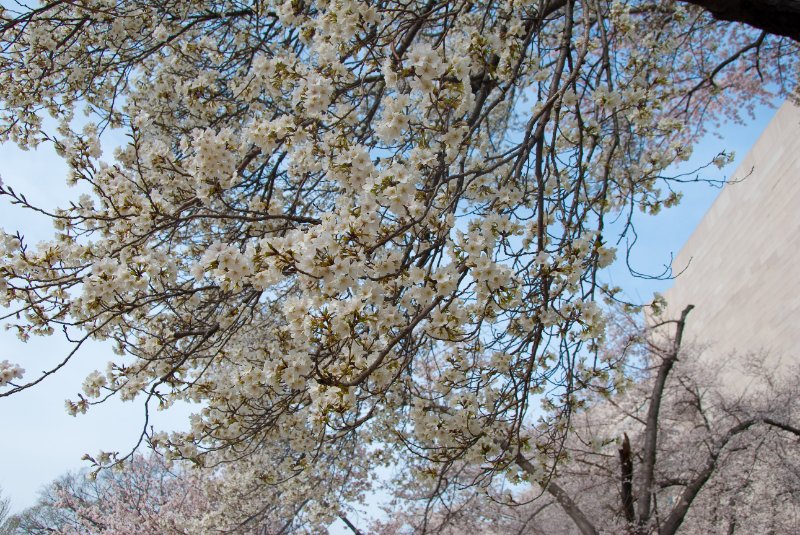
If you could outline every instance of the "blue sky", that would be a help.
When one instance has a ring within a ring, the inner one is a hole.
[[[66,399],[75,399],[87,374],[96,369],[103,370],[107,362],[115,357],[108,343],[90,342],[58,373],[31,389],[0,400],[0,421],[3,431],[0,441],[0,483],[4,496],[10,498],[13,511],[18,511],[33,504],[41,488],[64,472],[88,466],[81,458],[85,453],[96,454],[101,450],[127,453],[137,441],[144,424],[144,412],[140,403],[123,403],[115,399],[89,410],[87,414],[73,417],[66,413],[64,403]],[[0,146],[0,176],[5,184],[24,194],[33,204],[48,208],[65,205],[81,193],[80,187],[66,186],[67,167],[48,145],[26,152],[8,144]],[[50,368],[63,360],[71,348],[60,333],[48,338],[32,337],[28,343],[21,343],[13,332],[0,329],[0,359],[20,364],[29,376]],[[41,216],[8,204],[6,198],[0,198],[0,228],[8,232],[20,231],[30,245],[51,238],[52,224]],[[175,411],[151,414],[150,422],[157,428],[178,429],[186,426],[189,408],[177,406]],[[112,135],[103,141],[108,147],[123,142],[124,138]]]
[[[94,342],[80,352],[60,373],[31,390],[0,400],[0,423],[4,430],[0,444],[0,481],[4,495],[11,498],[13,510],[18,511],[34,503],[39,489],[66,471],[88,466],[80,460],[84,453],[94,454],[101,450],[126,452],[135,444],[143,424],[143,411],[139,403],[124,403],[114,400],[76,417],[68,416],[64,408],[64,399],[75,397],[86,375],[95,369],[103,369],[107,361],[114,358],[109,345]],[[703,183],[685,184],[683,201],[678,207],[663,211],[657,216],[636,215],[636,228],[640,239],[632,256],[633,267],[640,272],[658,274],[671,262],[671,254],[676,254],[711,205],[719,190]],[[64,205],[79,195],[80,191],[65,185],[66,167],[48,146],[34,151],[24,152],[10,145],[0,145],[0,176],[4,182],[25,195],[32,203],[47,207]],[[755,119],[744,125],[724,125],[717,133],[706,136],[695,148],[693,157],[685,169],[701,166],[723,150],[735,152],[737,157],[733,164],[720,171],[712,167],[703,175],[708,178],[721,179],[731,174],[774,114],[775,108],[757,108]],[[70,348],[58,334],[48,339],[33,339],[24,345],[10,332],[0,330],[0,359],[21,364],[30,374],[46,369],[63,359]],[[673,284],[668,280],[655,281],[632,277],[624,264],[624,242],[620,247],[617,263],[606,272],[605,279],[622,288],[631,301],[648,302],[655,291],[661,292]],[[0,227],[9,232],[20,230],[31,243],[50,237],[51,227],[49,222],[28,212],[9,205],[5,198],[0,198]],[[174,429],[184,427],[189,411],[188,407],[172,407],[168,413],[157,413],[151,422],[158,428]],[[106,141],[112,145],[123,140],[112,136]]]
[[[716,198],[721,188],[702,182],[681,184],[682,202],[676,207],[664,210],[655,216],[637,213],[633,216],[638,239],[631,256],[631,267],[640,273],[655,275],[662,273],[690,236]],[[754,119],[746,118],[746,124],[726,124],[705,136],[695,147],[691,159],[679,168],[677,172],[687,172],[705,165],[721,151],[735,152],[734,162],[720,169],[712,165],[702,171],[700,177],[712,180],[725,180],[732,176],[738,179],[744,178],[734,171],[775,114],[777,107],[756,107]],[[605,272],[605,280],[622,288],[625,296],[632,302],[649,302],[654,292],[662,292],[673,285],[673,280],[649,280],[632,276],[625,263],[625,241],[618,246],[617,261]],[[608,235],[607,239],[611,242],[612,236]]]

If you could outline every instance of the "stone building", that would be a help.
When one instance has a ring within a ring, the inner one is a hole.
[[[688,303],[696,306],[687,324],[686,339],[707,346],[705,353],[720,359],[731,353],[767,352],[769,360],[800,362],[800,224],[800,108],[787,101],[782,106],[732,176],[735,182],[727,184],[673,262],[673,273],[680,273],[664,296],[668,302],[667,314],[676,318]]]

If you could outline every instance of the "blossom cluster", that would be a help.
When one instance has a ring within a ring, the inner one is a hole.
[[[22,378],[25,370],[18,365],[11,363],[7,360],[0,361],[0,387],[5,386],[15,379]]]

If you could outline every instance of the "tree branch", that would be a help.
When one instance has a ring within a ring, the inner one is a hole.
[[[755,419],[750,419],[731,428],[717,445],[710,451],[706,464],[698,474],[686,487],[680,495],[672,510],[662,524],[659,530],[659,535],[674,535],[682,523],[693,501],[704,485],[715,471],[719,455],[730,440],[735,436],[743,432],[759,422]]]
[[[660,364],[654,386],[646,420],[645,441],[641,474],[641,483],[639,488],[637,504],[638,509],[637,522],[639,526],[645,525],[650,519],[657,445],[658,426],[659,414],[667,378],[674,364],[677,360],[679,351],[682,341],[686,318],[694,306],[689,304],[682,312],[677,324],[677,329],[672,349]]]
[[[363,535],[353,523],[348,519],[346,515],[340,513],[339,517],[354,534],[355,535]]]
[[[561,487],[551,480],[542,482],[540,484],[546,492],[553,496],[568,516],[571,518],[582,535],[598,535],[598,532],[588,519],[580,508]],[[516,457],[517,464],[527,473],[531,475],[536,475],[537,471],[533,465],[519,452]]]
[[[635,514],[633,502],[632,482],[633,478],[633,466],[629,436],[624,432],[622,445],[619,450],[621,469],[622,502],[625,519],[629,524],[634,522],[635,518]]]
[[[762,421],[766,424],[780,429],[791,433],[799,437],[800,437],[800,428],[775,420],[771,418],[764,418]]]
[[[717,20],[739,22],[758,28],[772,34],[788,37],[795,41],[800,42],[800,1],[796,0],[682,0],[685,2],[699,6],[706,10]]]

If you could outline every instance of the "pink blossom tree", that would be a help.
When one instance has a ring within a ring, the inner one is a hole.
[[[778,370],[764,366],[764,355],[733,355],[726,361],[706,359],[697,347],[682,347],[682,333],[688,309],[679,320],[659,323],[659,330],[623,329],[627,333],[607,350],[624,353],[631,383],[611,394],[589,395],[572,417],[570,437],[549,455],[559,457],[559,463],[543,464],[530,460],[530,452],[520,451],[515,486],[486,485],[482,489],[446,494],[406,481],[406,500],[393,503],[393,509],[407,511],[375,526],[378,532],[462,533],[489,530],[499,534],[524,533],[597,535],[604,533],[653,534],[794,533],[800,529],[800,386],[800,369],[797,365]],[[476,472],[464,465],[461,480],[464,488]],[[664,336],[665,325],[673,325],[673,336]]]
[[[111,534],[130,535],[144,533],[189,534],[183,520],[187,516],[202,515],[210,503],[199,490],[199,480],[187,473],[177,475],[169,470],[157,456],[135,456],[123,471],[102,471],[96,478],[78,473],[61,477],[46,488],[37,504],[19,515],[17,532],[30,534],[49,533],[60,533],[66,535],[91,534]]]
[[[48,533],[67,535],[134,535],[143,534],[186,535],[209,532],[236,533],[247,535],[269,535],[302,531],[319,524],[331,522],[331,518],[318,519],[297,497],[286,498],[291,493],[310,493],[309,488],[314,485],[337,485],[343,489],[348,488],[344,482],[324,478],[324,473],[318,472],[311,482],[294,480],[288,476],[286,481],[269,483],[252,475],[260,471],[258,465],[244,471],[240,465],[234,472],[225,468],[199,471],[188,466],[176,464],[171,467],[157,455],[137,456],[113,470],[103,470],[98,473],[84,472],[65,475],[45,488],[37,504],[10,519],[3,525],[9,534],[42,535]],[[343,501],[354,500],[354,495],[342,495]],[[337,508],[343,518],[347,506]],[[271,460],[261,458],[256,464],[265,464]]]
[[[270,485],[261,480],[249,477],[249,473],[232,473],[223,468],[210,472],[193,470],[185,466],[168,468],[164,460],[152,455],[148,457],[136,455],[120,471],[100,471],[96,476],[85,471],[64,475],[43,488],[37,503],[18,514],[11,514],[11,501],[0,494],[0,535],[43,535],[47,534],[76,535],[144,534],[179,535],[212,532],[252,535],[275,535],[300,532],[314,532],[319,522],[303,507],[281,495],[296,492],[298,484]],[[348,506],[338,506],[340,520],[358,532],[347,516]],[[312,484],[346,486],[341,483],[317,477]],[[343,500],[354,500],[352,495],[342,495]]]

